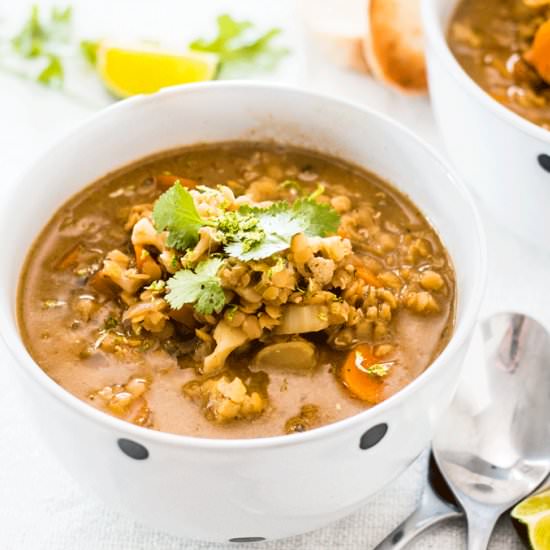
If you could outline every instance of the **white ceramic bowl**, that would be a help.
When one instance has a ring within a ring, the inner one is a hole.
[[[233,82],[180,87],[119,103],[94,117],[40,158],[15,187],[0,218],[0,234],[8,236],[3,243],[3,257],[11,259],[0,266],[0,330],[14,358],[11,367],[19,373],[25,388],[24,405],[33,409],[37,425],[54,452],[75,478],[113,505],[151,526],[187,537],[220,541],[260,538],[272,539],[314,530],[353,511],[406,468],[428,444],[438,419],[452,397],[482,296],[485,268],[484,240],[475,208],[465,189],[436,155],[407,131],[383,117],[352,104],[289,88],[270,85]],[[275,140],[323,151],[367,167],[395,184],[415,201],[438,229],[456,265],[458,289],[458,308],[455,334],[444,352],[424,374],[395,396],[380,405],[354,417],[303,434],[251,440],[210,440],[172,435],[138,427],[99,412],[63,390],[35,364],[20,341],[15,314],[16,289],[23,260],[34,238],[59,206],[82,187],[113,170],[155,152],[195,143],[242,139]]]
[[[452,16],[459,0],[422,0],[423,21],[426,37],[430,93],[439,127],[442,134],[450,157],[461,176],[483,200],[502,224],[545,249],[550,251],[550,132],[524,119],[497,102],[473,81],[456,60],[446,42],[446,33]]]

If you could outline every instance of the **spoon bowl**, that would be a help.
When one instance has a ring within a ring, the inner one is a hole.
[[[452,404],[441,420],[433,444],[434,455],[441,472],[467,515],[469,527],[469,549],[486,548],[494,525],[501,514],[537,488],[550,473],[550,424],[548,420],[550,407],[550,336],[543,326],[530,317],[520,314],[498,314],[481,324],[483,347],[480,364],[472,363],[465,365],[465,376]]]

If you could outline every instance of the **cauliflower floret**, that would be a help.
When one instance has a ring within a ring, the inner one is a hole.
[[[199,399],[202,403],[204,414],[210,420],[217,423],[226,423],[236,420],[253,418],[261,414],[266,409],[267,401],[256,391],[251,392],[240,378],[236,376],[232,381],[225,375],[217,379],[209,379],[202,383],[194,382],[184,388],[184,392],[191,397]]]
[[[245,332],[240,328],[236,328],[229,325],[225,320],[221,320],[217,325],[214,331],[213,336],[216,343],[216,347],[213,352],[204,359],[203,372],[206,374],[211,374],[222,369],[229,354],[237,348],[247,342],[249,338]]]
[[[199,229],[199,241],[191,253],[186,257],[186,261],[193,263],[198,262],[202,256],[215,252],[219,246],[219,242],[215,238],[215,230],[210,227],[203,227]]]
[[[204,218],[215,218],[221,216],[225,210],[232,208],[235,200],[233,192],[229,187],[221,185],[214,189],[204,186],[199,186],[195,189],[189,190],[192,196],[198,213]]]
[[[165,312],[168,310],[168,303],[163,299],[159,298],[151,301],[143,302],[139,302],[129,307],[123,315],[123,321],[130,320],[135,333],[139,333],[141,327],[153,333],[158,333],[163,331],[169,318]]]
[[[314,257],[309,260],[307,264],[312,273],[314,280],[322,287],[328,285],[332,280],[335,270],[335,263],[333,260],[320,257]]]
[[[128,268],[130,259],[127,255],[118,250],[113,250],[107,254],[102,270],[99,272],[100,276],[111,279],[114,283],[130,295],[134,294],[145,284],[150,280],[150,276],[145,274],[141,274],[134,268]]]
[[[133,227],[131,240],[134,246],[153,246],[160,252],[164,251],[167,232],[159,233],[157,232],[150,219],[145,217],[138,220]]]
[[[352,253],[352,246],[350,240],[339,236],[333,236],[329,237],[311,237],[307,238],[307,245],[313,254],[320,252],[326,257],[338,263],[344,259],[344,258]]]

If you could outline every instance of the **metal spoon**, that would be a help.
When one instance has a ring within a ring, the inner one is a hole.
[[[550,472],[550,336],[538,322],[522,314],[499,314],[481,324],[485,362],[477,365],[465,364],[466,375],[451,406],[442,419],[433,443],[434,456],[443,475],[465,512],[468,522],[468,550],[482,550],[486,549],[495,524],[501,514],[537,488]]]
[[[419,534],[433,525],[444,520],[459,517],[463,517],[463,513],[457,504],[453,494],[444,479],[436,463],[432,453],[430,453],[429,463],[427,473],[427,480],[419,506],[415,511],[374,548],[374,550],[401,550]]]

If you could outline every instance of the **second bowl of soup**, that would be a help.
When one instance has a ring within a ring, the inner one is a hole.
[[[19,184],[2,219],[19,238],[7,253],[14,261],[1,269],[2,333],[14,355],[31,406],[48,442],[73,474],[111,503],[153,526],[190,537],[221,541],[264,540],[307,531],[347,514],[406,467],[428,443],[438,417],[452,397],[481,296],[485,260],[479,224],[468,196],[435,156],[402,129],[372,113],[344,103],[290,89],[258,85],[228,84],[177,89],[124,103],[99,115],[43,158]]]
[[[426,33],[430,91],[438,122],[450,156],[457,169],[503,225],[542,247],[549,249],[550,220],[545,212],[550,201],[550,73],[547,61],[550,51],[550,7],[548,3],[525,0],[423,0],[423,19]]]

